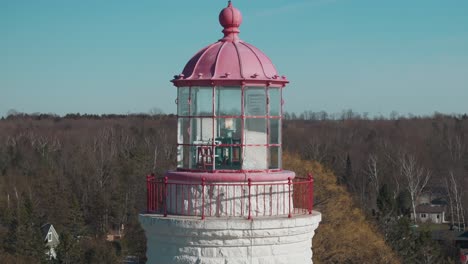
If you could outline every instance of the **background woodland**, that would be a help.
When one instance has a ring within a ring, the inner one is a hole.
[[[126,255],[138,256],[143,264],[145,260],[146,240],[136,217],[146,206],[145,176],[152,172],[161,175],[176,165],[176,117],[172,115],[88,115],[70,114],[63,117],[52,115],[31,115],[16,113],[0,120],[0,259],[6,263],[50,263],[45,258],[40,226],[46,223],[52,223],[62,238],[55,263],[117,263]],[[412,201],[423,192],[432,188],[446,189],[448,193],[461,192],[451,202],[457,224],[468,217],[468,195],[462,193],[468,188],[468,116],[435,115],[430,117],[412,117],[372,118],[347,111],[341,115],[307,112],[300,115],[286,114],[283,129],[284,168],[294,170],[301,177],[312,171],[316,179],[316,209],[323,213],[323,220],[314,239],[314,263],[449,263],[453,255],[449,247],[432,242],[428,231],[421,228],[415,231],[408,217],[412,209]],[[125,236],[119,241],[105,242],[106,235],[123,227]],[[426,181],[425,185],[412,186],[411,181],[419,177]]]

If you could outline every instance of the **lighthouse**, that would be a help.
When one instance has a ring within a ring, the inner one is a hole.
[[[312,264],[312,239],[321,219],[321,214],[313,210],[313,179],[311,175],[298,175],[282,168],[282,136],[283,90],[289,82],[287,78],[279,74],[270,59],[261,50],[239,38],[242,15],[230,2],[219,14],[219,22],[223,28],[223,38],[197,52],[187,63],[180,74],[175,75],[172,81],[177,91],[177,153],[177,167],[163,175],[147,175],[147,210],[138,217],[146,233],[148,263],[208,263],[212,264],[257,263],[285,263]]]

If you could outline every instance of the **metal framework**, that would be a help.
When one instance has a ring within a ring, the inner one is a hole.
[[[307,178],[288,178],[288,182],[278,182],[274,183],[256,182],[249,178],[245,183],[229,183],[209,182],[202,178],[201,182],[179,183],[169,182],[168,177],[157,178],[152,174],[147,176],[147,213],[164,215],[164,217],[171,215],[194,216],[203,219],[207,217],[238,217],[250,219],[254,217],[275,217],[282,216],[291,218],[295,215],[306,214],[312,214],[313,204],[314,180],[310,173]]]
[[[272,172],[281,171],[281,153],[282,149],[281,134],[281,130],[283,111],[282,87],[258,86],[246,86],[242,85],[241,87],[212,86],[204,87],[196,86],[178,87],[178,98],[175,100],[178,105],[178,140],[177,144],[178,148],[178,166],[177,170],[184,171],[236,172]],[[239,115],[233,115],[217,114],[217,107],[218,102],[217,93],[225,89],[236,89],[240,90],[240,111]],[[216,127],[217,122],[229,119],[240,120],[240,137],[236,140],[226,143],[217,140]],[[246,93],[247,89],[263,89],[265,102],[259,102],[265,105],[264,111],[266,115],[252,115],[246,112],[245,105],[248,103]],[[253,147],[265,147],[266,150],[265,161],[267,168],[251,168],[247,169],[242,166],[245,159],[245,150]],[[246,122],[250,120],[261,120],[265,120],[265,143],[254,143],[246,142],[245,134],[246,132]],[[237,150],[240,156],[238,168],[217,168],[215,160],[216,158],[217,148],[222,150],[227,148]],[[201,89],[211,89],[211,109],[209,113],[201,114],[193,114],[199,105],[197,106],[200,102],[194,102],[192,88]],[[211,135],[208,141],[200,142],[195,142],[192,133],[194,130],[194,120],[205,120],[211,118]],[[187,158],[192,158],[197,154],[197,161],[200,157],[207,160],[202,162],[195,167],[187,164]],[[276,142],[271,143],[271,132],[272,120],[277,120]],[[270,115],[270,107],[271,103],[276,103],[278,107],[276,115]],[[275,166],[271,166],[272,162],[271,152],[275,147],[277,152]],[[271,91],[278,91],[278,97],[274,102],[270,95]],[[185,89],[189,90],[185,94],[189,98],[181,98],[182,93]],[[186,150],[190,152],[189,156],[183,155]],[[182,135],[188,132],[187,139]]]

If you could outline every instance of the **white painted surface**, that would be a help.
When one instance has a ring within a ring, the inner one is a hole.
[[[267,147],[263,146],[257,146],[259,147],[252,146],[248,146],[243,148],[243,158],[242,169],[249,170],[254,169],[259,170],[268,169],[267,158]],[[244,135],[244,141],[248,144],[267,144],[267,134],[261,132],[251,131],[244,129],[245,134]]]
[[[291,218],[283,217],[276,217],[255,218],[251,221],[241,218],[209,218],[203,221],[199,218],[181,217],[165,217],[153,214],[140,214],[140,221],[146,233],[147,239],[147,251],[148,263],[158,264],[163,263],[188,264],[196,263],[201,264],[284,264],[288,263],[301,264],[312,264],[312,239],[314,232],[321,220],[321,214],[315,211],[310,215],[302,215]]]

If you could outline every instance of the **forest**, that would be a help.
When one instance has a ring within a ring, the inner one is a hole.
[[[136,217],[145,210],[145,176],[153,171],[157,176],[176,166],[176,116],[160,114],[152,115],[92,115],[70,114],[64,116],[14,113],[0,120],[0,258],[5,263],[118,263],[126,256],[137,256],[141,263],[145,262],[146,240]],[[284,168],[294,170],[300,176],[312,171],[316,178],[316,209],[323,213],[323,220],[314,239],[314,263],[384,263],[455,263],[454,249],[449,245],[443,245],[432,240],[428,227],[419,223],[420,228],[416,229],[410,217],[420,196],[432,190],[443,190],[450,212],[450,225],[462,228],[468,219],[468,195],[464,194],[468,188],[468,117],[464,115],[450,115],[436,114],[426,117],[393,115],[389,118],[381,117],[370,118],[345,110],[341,115],[330,115],[324,112],[305,112],[299,115],[286,113],[283,125]],[[52,223],[61,237],[56,260],[48,260],[44,254],[45,246],[39,228],[46,223]],[[122,240],[106,242],[106,234],[123,228]]]

